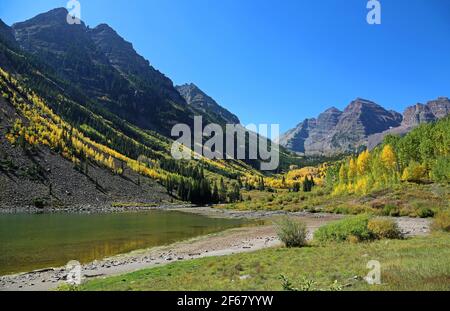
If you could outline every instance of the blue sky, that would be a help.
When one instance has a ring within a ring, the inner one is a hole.
[[[361,97],[373,100],[387,108],[402,111],[406,106],[443,96],[450,96],[450,0],[380,0],[382,7],[382,25],[369,25],[366,21],[366,0],[325,0],[321,1],[281,0],[147,0],[140,1],[80,0],[83,20],[92,27],[100,23],[108,23],[158,69],[167,75],[177,84],[193,82],[231,111],[238,115],[243,123],[279,123],[282,131],[289,129],[305,118],[314,116],[332,105],[342,109],[354,98]],[[67,0],[1,0],[0,17],[8,24],[24,20],[52,8],[66,6]]]

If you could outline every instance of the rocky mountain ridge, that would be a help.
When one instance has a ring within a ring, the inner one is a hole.
[[[417,104],[407,108],[403,114],[393,111],[388,111],[381,106],[371,101],[359,98],[355,99],[342,111],[334,107],[326,110],[316,118],[307,119],[280,137],[279,143],[292,151],[308,155],[333,155],[342,153],[355,152],[366,147],[372,148],[379,144],[387,134],[404,134],[420,124],[435,121],[446,116],[450,113],[450,100],[444,96],[431,101],[426,104]]]
[[[115,115],[144,129],[153,130],[168,137],[173,125],[177,123],[192,124],[194,115],[197,115],[200,111],[186,102],[169,78],[152,66],[150,62],[136,52],[132,44],[121,37],[116,31],[106,24],[101,24],[93,28],[86,26],[82,21],[80,25],[70,25],[66,22],[67,12],[66,8],[58,8],[36,16],[26,21],[14,24],[11,28],[14,39],[23,50],[44,62],[55,71],[57,75],[83,91],[85,95],[94,101],[97,106]],[[222,113],[217,114],[213,113],[217,118],[209,120],[209,113],[205,113],[204,117],[209,122],[227,123],[220,119]],[[227,111],[218,105],[213,108],[222,111]],[[6,25],[0,29],[8,29]],[[228,116],[232,114],[222,114]]]
[[[176,88],[181,95],[186,101],[189,106],[200,114],[203,115],[209,115],[210,119],[216,120],[216,123],[222,123],[225,121],[226,124],[240,124],[239,118],[221,106],[212,98],[205,93],[193,83],[183,84],[185,85],[176,86]]]

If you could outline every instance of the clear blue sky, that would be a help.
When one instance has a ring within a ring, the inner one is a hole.
[[[366,24],[366,0],[325,0],[321,1],[283,0],[134,0],[124,1],[98,0],[80,0],[82,7],[82,19],[92,27],[104,22],[112,26],[158,69],[165,73],[177,84],[193,82],[227,108],[239,116],[243,123],[279,123],[283,132],[307,117],[313,117],[331,105],[343,109],[353,98],[361,97],[373,100],[387,108],[403,111],[406,106],[441,96],[450,96],[450,0],[380,0],[382,7],[382,24],[374,26]],[[0,17],[8,24],[24,20],[52,8],[66,6],[66,0],[1,0]]]

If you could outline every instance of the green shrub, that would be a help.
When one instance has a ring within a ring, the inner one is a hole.
[[[346,206],[338,206],[338,207],[334,209],[334,212],[338,214],[350,214],[350,208]]]
[[[434,215],[434,211],[431,209],[427,207],[420,207],[416,212],[418,217],[422,218],[426,218],[433,217]]]
[[[342,242],[350,239],[354,240],[356,239],[360,241],[368,240],[372,239],[372,235],[367,226],[370,218],[370,215],[362,215],[354,216],[346,218],[342,220],[328,224],[318,229],[314,234],[314,238],[321,242],[334,241]]]
[[[434,229],[447,232],[450,232],[450,210],[446,210],[438,213],[437,214],[434,220],[433,227]]]
[[[394,239],[401,238],[402,236],[401,232],[398,227],[396,222],[390,219],[374,218],[375,219],[370,219],[367,226],[369,230],[372,234],[374,238],[381,239]]]
[[[420,183],[425,180],[428,179],[428,174],[426,166],[422,164],[418,163],[414,161],[411,161],[409,165],[404,171],[402,175],[402,180],[405,181],[417,183]]]
[[[307,233],[306,225],[304,223],[285,217],[276,223],[277,234],[280,240],[289,248],[294,247],[301,247],[306,245]]]
[[[341,291],[343,290],[343,286],[336,280],[329,286],[326,288],[322,288],[316,287],[316,282],[313,280],[303,277],[301,278],[299,283],[299,287],[294,287],[292,283],[286,276],[282,275],[280,275],[280,279],[282,283],[282,287],[284,291],[298,292],[299,291]]]
[[[386,204],[383,209],[382,214],[385,216],[389,216],[396,217],[400,215],[400,213],[399,209],[396,205],[390,204]]]

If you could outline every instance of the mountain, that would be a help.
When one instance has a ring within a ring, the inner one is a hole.
[[[444,117],[450,113],[450,102],[448,98],[444,97],[440,97],[436,100],[430,101],[424,105],[419,103],[406,109],[403,115],[404,116],[402,125],[406,127],[411,127],[416,126],[422,123],[426,123],[435,121]]]
[[[0,19],[0,38],[1,38],[6,42],[10,43],[15,42],[15,40],[12,28],[7,25]]]
[[[202,114],[206,122],[226,123],[234,118],[218,105],[207,105],[201,109],[194,103],[190,106],[173,85],[172,81],[154,68],[108,25],[102,24],[92,29],[83,24],[70,26],[66,22],[67,10],[56,9],[10,27],[0,22],[0,142],[0,184],[7,185],[0,190],[0,207],[76,207],[110,208],[111,204],[138,203],[157,205],[179,199],[195,203],[210,203],[213,184],[223,178],[226,194],[245,176],[261,176],[259,172],[242,160],[216,161],[203,158],[176,162],[171,155],[172,140],[169,135],[173,123],[192,123],[194,114]]]
[[[39,15],[24,22],[16,23],[12,27],[16,40],[23,50],[38,58],[55,71],[56,75],[67,81],[72,85],[83,91],[84,95],[90,98],[96,106],[125,120],[144,129],[149,129],[168,136],[173,125],[177,123],[192,124],[194,115],[199,112],[190,107],[174,86],[170,79],[150,65],[150,63],[137,53],[131,44],[118,35],[116,31],[104,23],[92,29],[86,26],[83,22],[79,25],[71,25],[66,22],[67,10],[61,7]],[[209,123],[217,120],[208,120],[208,112],[204,116]],[[226,120],[219,120],[223,124]]]
[[[448,98],[440,98],[425,105],[420,104],[407,108],[403,115],[394,111],[389,111],[374,102],[365,99],[357,98],[348,105],[342,112],[333,107],[327,110],[316,119],[307,119],[280,137],[279,143],[292,151],[309,155],[333,155],[350,152],[354,152],[361,148],[367,147],[371,148],[381,142],[383,137],[389,133],[404,134],[419,124],[434,121],[446,116],[450,111]]]
[[[255,187],[263,174],[259,170],[261,160],[211,160],[203,157],[180,161],[174,160],[171,153],[173,141],[169,135],[174,123],[192,124],[195,115],[202,115],[205,123],[239,123],[239,119],[224,108],[193,84],[175,87],[170,79],[156,69],[134,50],[133,46],[105,23],[91,29],[84,24],[70,25],[66,23],[67,9],[55,9],[10,27],[0,22],[0,143],[0,183],[7,185],[0,190],[0,207],[77,207],[109,208],[115,204],[144,204],[157,205],[178,200],[200,204],[213,203],[212,190],[214,184],[224,180],[224,193],[232,195],[219,199],[231,202],[239,197],[236,193],[240,181]],[[281,148],[279,172],[293,165],[312,164],[310,160],[303,160]]]
[[[371,134],[383,131],[391,127],[399,126],[401,122],[401,115],[386,110],[373,102],[358,98],[348,105],[343,112],[333,107],[320,114],[318,118],[307,119],[281,137],[279,141],[281,145],[293,151],[313,155],[323,154],[328,155],[347,152],[357,148],[363,144],[364,138]]]
[[[227,124],[240,124],[240,121],[237,116],[236,116],[221,106],[212,98],[206,94],[194,84],[190,83],[191,84],[185,84],[180,86],[176,86],[176,88],[181,95],[186,101],[188,105],[200,115],[207,115],[210,120],[214,120],[216,124],[217,123],[221,124],[224,122]]]
[[[400,126],[378,133],[369,136],[367,140],[367,146],[370,150],[372,149],[382,142],[383,138],[389,134],[400,135],[404,135],[406,134],[419,125],[425,123],[433,122],[443,118],[450,114],[450,100],[445,97],[439,97],[438,99],[430,101],[425,105],[420,103],[406,108],[403,114],[403,119]]]

